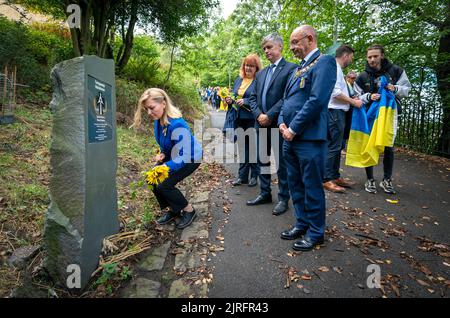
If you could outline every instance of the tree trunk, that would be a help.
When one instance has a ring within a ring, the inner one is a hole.
[[[450,157],[450,89],[450,64],[449,60],[450,54],[450,18],[447,18],[440,32],[441,35],[439,43],[437,70],[437,77],[438,87],[441,97],[443,113],[443,121],[442,132],[436,149],[441,155],[444,154],[448,157]]]
[[[78,29],[74,28],[75,29],[70,29],[71,35],[71,39],[75,56],[78,57],[82,55],[82,53],[80,45],[80,33]]]
[[[131,14],[128,28],[125,39],[123,39],[123,43],[124,47],[123,53],[117,65],[119,71],[123,70],[128,62],[131,55],[132,48],[133,44],[134,34],[134,28],[137,22],[138,2],[139,1],[134,0],[132,3]]]
[[[171,73],[173,68],[173,61],[174,53],[176,46],[175,42],[172,47],[171,53],[170,64],[169,70],[166,78],[164,82],[163,87],[165,89],[168,82],[170,78]]]

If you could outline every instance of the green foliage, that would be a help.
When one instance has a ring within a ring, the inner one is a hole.
[[[167,51],[165,47],[156,43],[155,40],[148,36],[138,36],[135,41],[136,47],[132,52],[129,62],[124,70],[120,75],[128,80],[118,78],[116,81],[117,103],[117,111],[132,117],[137,106],[137,103],[144,90],[151,87],[157,87],[165,89],[173,101],[175,106],[179,107],[188,121],[193,121],[199,114],[205,112],[195,88],[195,79],[178,60],[175,61],[170,81],[164,85],[164,80],[169,68],[167,64]],[[143,119],[147,122],[146,115]]]
[[[116,263],[109,264],[104,264],[102,272],[99,278],[95,281],[94,285],[95,287],[102,286],[104,287],[107,294],[112,295],[117,286],[121,281],[125,281],[129,280],[132,276],[132,272],[128,266],[120,266]]]
[[[135,110],[137,106],[137,103],[141,95],[145,89],[144,83],[126,80],[118,77],[116,79],[116,110],[128,116],[133,116]]]
[[[73,57],[70,42],[66,40],[59,35],[46,32],[48,31],[33,28],[17,22],[12,22],[0,16],[0,46],[0,66],[8,65],[11,66],[16,65],[18,82],[24,84],[31,86],[32,91],[37,88],[48,87],[50,83],[49,74],[53,65],[61,61]],[[33,95],[28,96],[33,97]]]
[[[132,272],[128,266],[119,267],[120,266],[116,263],[107,264],[103,265],[103,269],[101,274],[99,278],[95,281],[94,286],[104,286],[106,293],[110,295],[114,293],[115,286],[121,281],[125,281],[129,280],[132,276]]]
[[[144,207],[144,213],[142,219],[143,224],[145,225],[149,224],[153,221],[154,217],[154,211],[153,206],[149,204],[145,204]]]
[[[157,77],[160,66],[160,50],[154,40],[148,36],[142,35],[135,37],[134,41],[132,54],[128,63],[123,71],[123,75],[128,79],[143,82],[150,86],[157,83]],[[119,40],[115,47],[120,47],[121,42]]]

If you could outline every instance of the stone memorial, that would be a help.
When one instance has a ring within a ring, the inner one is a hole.
[[[103,239],[118,232],[119,228],[117,209],[117,190],[116,185],[117,157],[115,87],[114,62],[94,56],[83,56],[57,64],[51,72],[54,92],[50,105],[53,116],[53,123],[51,149],[50,205],[46,214],[44,241],[44,246],[46,255],[44,265],[52,278],[69,289],[83,289],[98,266]]]

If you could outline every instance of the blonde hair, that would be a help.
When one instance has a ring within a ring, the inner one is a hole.
[[[144,107],[144,104],[147,99],[150,99],[161,104],[164,100],[166,103],[163,115],[161,119],[161,123],[165,126],[169,125],[169,118],[182,118],[182,113],[178,108],[174,106],[172,101],[165,91],[161,89],[157,88],[151,88],[144,91],[139,100],[136,111],[134,115],[134,120],[133,125],[129,128],[134,127],[135,129],[139,128],[142,122],[142,111]]]

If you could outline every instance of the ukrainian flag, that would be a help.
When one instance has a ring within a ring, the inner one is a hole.
[[[367,112],[364,106],[360,108],[353,108],[352,124],[348,144],[346,158],[346,165],[363,168],[377,165],[379,160],[380,153],[384,152],[385,147],[392,147],[394,143],[397,129],[397,106],[394,94],[385,87],[389,84],[383,75],[380,82],[380,87],[378,92],[381,96],[380,100],[373,102]]]

